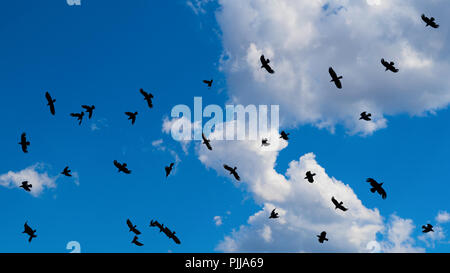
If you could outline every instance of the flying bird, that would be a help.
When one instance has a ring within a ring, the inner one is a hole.
[[[362,119],[366,121],[371,121],[371,113],[366,113],[365,111],[360,114],[360,119],[359,117],[360,121]]]
[[[129,228],[129,232],[131,232],[131,231],[135,233],[136,235],[140,235],[141,233],[137,228],[136,230],[136,225],[133,225],[131,221],[128,218],[126,222]]]
[[[427,233],[431,231],[432,232],[434,232],[433,227],[431,224],[426,224],[428,225],[423,225],[422,227],[423,231],[421,232],[426,233]]]
[[[287,133],[284,131],[283,130],[280,134],[280,138],[281,138],[287,141],[288,139],[289,141],[289,136],[288,138],[289,133]]]
[[[90,106],[86,105],[82,105],[82,109],[83,107],[88,114],[89,114],[88,117],[90,119],[91,119],[93,112],[93,111],[95,108],[95,106],[94,105]]]
[[[382,199],[386,199],[387,195],[385,191],[382,187],[383,183],[379,183],[375,180],[372,178],[367,178],[367,180],[365,181],[369,182],[372,187],[370,190],[372,193],[376,192],[380,194],[382,198]]]
[[[208,149],[211,150],[212,150],[212,148],[210,144],[210,139],[209,141],[203,133],[202,134],[203,144],[205,144]]]
[[[171,163],[170,165],[165,167],[166,177],[167,178],[171,172],[173,168],[174,164],[175,163]]]
[[[273,74],[275,72],[269,65],[270,61],[269,59],[265,59],[264,55],[261,55],[260,60],[262,65],[261,68],[265,68],[268,73]]]
[[[439,25],[435,23],[435,18],[433,17],[430,18],[426,17],[423,13],[421,16],[422,20],[426,23],[426,27],[429,26],[431,26],[433,28],[438,28],[439,26]]]
[[[32,238],[36,238],[37,236],[36,234],[35,236],[36,230],[34,230],[26,223],[28,222],[25,222],[24,227],[24,231],[21,233],[24,233],[30,236],[28,240],[28,242],[31,242]]]
[[[139,112],[126,112],[124,113],[128,116],[128,120],[131,120],[132,126],[135,123],[136,117],[138,113]]]
[[[171,232],[169,228],[165,227],[163,231],[168,238],[173,240],[176,244],[180,244],[181,243],[177,236],[175,236],[176,231]]]
[[[389,63],[382,58],[381,61],[382,65],[385,67],[385,71],[389,71],[388,70],[393,72],[396,73],[400,70],[398,69],[394,66],[396,64],[393,61],[389,62]]]
[[[262,138],[262,142],[261,146],[268,146],[271,144],[269,143],[267,138],[264,138],[263,140]]]
[[[26,191],[30,192],[32,187],[32,184],[29,184],[28,181],[23,181],[20,187],[24,189]]]
[[[303,178],[308,180],[308,182],[312,183],[314,182],[314,178],[313,177],[317,174],[313,173],[312,173],[309,171],[306,172],[306,176],[307,177]]]
[[[116,160],[113,161],[114,165],[118,168],[118,172],[124,172],[126,174],[130,174],[131,172],[132,171],[127,168],[127,164],[125,163],[122,164],[120,163]]]
[[[154,220],[156,221],[151,220],[150,223],[150,227],[155,227],[155,226],[159,228],[161,233],[163,231],[164,231],[165,228],[163,224],[160,224],[158,221]]]
[[[150,93],[148,93],[141,88],[140,91],[140,93],[144,96],[144,100],[146,100],[150,109],[151,108],[153,107],[152,101],[152,97],[153,98],[155,97]]]
[[[328,234],[324,231],[322,231],[320,235],[317,235],[318,239],[319,237],[318,241],[321,243],[325,242],[323,241],[328,241],[328,238],[326,238],[326,234]]]
[[[279,218],[278,213],[275,212],[276,209],[273,209],[270,216],[269,215],[269,219],[272,219]]]
[[[203,80],[203,83],[207,84],[208,87],[211,87],[213,82],[213,79],[209,80],[210,81],[206,80]]]
[[[22,133],[21,138],[21,142],[20,142],[17,144],[21,145],[22,150],[24,153],[28,153],[28,147],[30,144],[30,143],[28,140],[27,142],[26,133]]]
[[[80,112],[82,113],[71,113],[70,116],[75,117],[76,117],[79,122],[79,125],[81,125],[83,117],[84,117],[84,112]]]
[[[71,171],[67,165],[61,173],[62,174],[68,177],[69,177],[73,176],[70,174]]]
[[[344,77],[340,76],[338,77],[336,73],[335,72],[332,67],[329,67],[329,73],[332,79],[330,82],[334,82],[337,88],[341,89],[342,88],[342,84],[340,80],[341,79]]]
[[[235,167],[233,168],[225,164],[223,165],[225,169],[229,171],[231,175],[232,174],[235,178],[236,180],[240,181],[240,178],[237,172],[236,171],[237,167]]]
[[[138,237],[136,236],[135,235],[131,243],[136,245],[139,246],[143,246],[143,243],[142,243],[138,241]]]
[[[333,204],[335,205],[335,209],[339,209],[343,211],[345,211],[348,209],[343,206],[343,202],[341,202],[343,201],[339,202],[334,198],[334,195],[331,200],[332,200]]]
[[[54,99],[52,99],[51,94],[50,96],[49,92],[46,92],[45,96],[47,100],[48,103],[46,104],[50,107],[50,111],[52,115],[55,115],[55,110],[54,103],[57,101]]]

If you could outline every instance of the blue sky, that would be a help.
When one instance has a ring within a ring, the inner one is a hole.
[[[221,65],[223,52],[230,52],[229,30],[224,29],[226,16],[218,16],[221,2],[193,1],[205,9],[197,12],[184,1],[83,1],[81,6],[70,6],[62,1],[8,1],[0,11],[0,33],[3,38],[0,44],[0,88],[3,95],[0,110],[2,119],[0,175],[19,171],[38,163],[44,164],[40,170],[55,178],[67,164],[79,177],[79,185],[74,178],[57,177],[54,188],[47,188],[36,197],[14,186],[0,187],[1,218],[3,223],[0,227],[0,252],[70,252],[64,248],[69,241],[79,241],[83,252],[209,252],[222,251],[217,246],[224,238],[247,223],[249,217],[262,208],[263,204],[246,186],[233,184],[230,178],[200,162],[194,142],[185,153],[179,144],[161,130],[163,121],[177,103],[192,106],[194,96],[202,96],[204,104],[225,105],[236,92],[236,79]],[[350,133],[346,122],[338,119],[333,131],[304,121],[289,123],[283,128],[291,133],[290,144],[277,155],[275,170],[284,175],[290,162],[307,153],[315,153],[318,164],[326,169],[327,174],[350,186],[366,208],[378,208],[386,223],[392,214],[413,221],[414,227],[411,237],[415,239],[414,245],[430,252],[446,252],[450,250],[449,239],[444,237],[431,248],[418,238],[421,234],[420,225],[430,222],[435,225],[437,212],[449,210],[448,196],[450,175],[446,167],[450,150],[448,121],[450,114],[446,106],[439,105],[436,114],[425,113],[421,116],[414,116],[402,109],[385,111],[386,126],[381,126],[368,134]],[[149,225],[150,219],[156,219],[177,232],[182,244],[178,246]],[[384,201],[372,194],[364,181],[369,176],[384,182],[389,197]],[[94,116],[79,126],[69,113],[80,112],[82,104],[96,105]],[[125,223],[129,217],[143,233],[140,239],[145,245],[139,248],[131,244],[132,236]],[[22,233],[25,220],[36,230],[38,237],[30,244]],[[22,153],[17,143],[22,132],[26,132],[31,143],[28,154]],[[56,116],[50,116],[44,95],[47,90],[56,100]],[[139,91],[139,87],[155,95],[153,108],[149,110]],[[164,167],[175,160],[174,152],[180,159],[174,174],[165,179]],[[127,163],[132,171],[130,175],[118,174],[112,160]],[[132,127],[124,111],[138,111],[137,123]],[[214,88],[207,89],[201,80],[214,78]],[[213,216],[221,216],[223,224],[217,227]],[[164,148],[154,146],[151,142],[162,139]],[[260,249],[255,246],[254,251],[271,251],[270,246]],[[283,246],[274,246],[272,251],[283,251]],[[280,113],[288,112],[281,104]],[[448,226],[441,223],[444,234]],[[441,32],[446,34],[447,28],[439,28]]]

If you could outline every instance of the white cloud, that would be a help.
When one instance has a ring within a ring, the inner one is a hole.
[[[435,217],[437,218],[435,218],[438,223],[446,223],[450,222],[450,213],[449,213],[446,211],[439,211],[437,216]]]
[[[411,236],[413,231],[415,227],[411,219],[404,219],[392,214],[390,222],[388,225],[387,236],[387,240],[382,243],[382,251],[390,253],[402,253],[421,252],[426,251],[422,248],[415,246],[415,241]]]
[[[216,226],[221,226],[223,222],[222,221],[222,217],[220,216],[214,216],[213,220],[214,220]]]

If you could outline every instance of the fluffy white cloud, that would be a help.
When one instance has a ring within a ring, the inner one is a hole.
[[[426,251],[422,248],[415,246],[415,240],[411,237],[415,227],[411,219],[404,219],[392,214],[390,223],[388,225],[387,235],[387,239],[381,243],[381,252],[398,253],[425,252]]]
[[[223,222],[222,219],[222,217],[220,216],[214,216],[213,220],[214,220],[216,226],[221,226]]]
[[[420,115],[446,107],[450,101],[450,79],[446,74],[449,70],[449,48],[443,28],[437,29],[426,28],[420,17],[423,12],[434,15],[442,26],[449,23],[444,14],[450,12],[450,7],[445,1],[393,0],[386,1],[380,0],[319,0],[315,1],[303,0],[294,1],[286,0],[219,0],[220,8],[216,14],[223,36],[224,57],[222,61],[222,68],[227,77],[229,96],[233,102],[245,104],[280,104],[281,123],[286,126],[311,123],[318,127],[333,130],[336,125],[341,124],[351,133],[369,134],[388,125],[385,116],[401,113]],[[338,90],[330,81],[328,66],[333,67],[338,74],[343,76],[343,90]],[[271,75],[260,68],[259,58],[262,53],[270,60],[276,74]],[[395,62],[400,73],[385,72],[380,62],[381,57]],[[359,114],[363,111],[372,112],[373,122],[359,121]]]
[[[450,213],[449,213],[446,211],[439,211],[437,216],[435,217],[437,218],[435,218],[438,223],[445,223],[450,222]]]

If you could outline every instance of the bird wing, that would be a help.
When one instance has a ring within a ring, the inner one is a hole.
[[[46,92],[45,96],[49,104],[52,104],[53,102],[53,100],[50,94],[48,93],[50,92]]]
[[[134,113],[130,112],[125,112],[126,115],[131,117],[131,115],[132,117]]]
[[[388,64],[384,59],[383,57],[381,60],[382,65],[386,67],[387,65],[388,67]]]
[[[113,164],[114,162],[114,164],[117,168],[121,168],[123,166],[116,160],[114,160]]]
[[[126,222],[128,226],[130,229],[133,229],[133,227],[132,223],[128,218]]]
[[[386,199],[387,195],[385,191],[382,187],[379,187],[377,190],[377,191],[382,197],[382,199]]]
[[[333,79],[337,79],[337,75],[331,66],[330,68],[329,66],[329,73]]]
[[[377,181],[372,178],[368,178],[367,177],[366,182],[369,182],[372,186],[375,182],[375,185],[378,185],[378,183],[376,182]]]
[[[428,18],[423,14],[422,13],[421,17],[423,21],[428,23],[429,22],[429,18]]]
[[[334,205],[339,206],[339,203],[334,197],[333,195],[332,199],[331,199]]]
[[[270,67],[271,66],[267,64],[264,66],[269,73],[273,74],[275,71]]]
[[[82,109],[83,108],[87,110],[88,110],[91,108],[87,105],[82,105]]]
[[[26,133],[22,133],[21,138],[21,142],[26,143]]]
[[[146,92],[145,92],[141,87],[140,92],[143,96],[147,98],[148,97],[148,93]]]
[[[233,172],[233,174],[236,180],[240,181],[240,178],[238,174],[236,173],[238,172]]]
[[[176,244],[181,244],[181,243],[177,236],[173,235],[172,238]]]
[[[212,147],[209,142],[205,142],[206,145],[209,150],[212,150]]]
[[[33,233],[33,231],[30,226],[29,227],[27,223],[24,224],[24,230],[25,228],[24,232],[28,234]]]
[[[266,65],[267,63],[265,59],[264,55],[261,55],[260,60],[263,65]]]
[[[229,166],[225,164],[223,165],[225,169],[229,171],[234,171],[232,170],[234,169]]]

